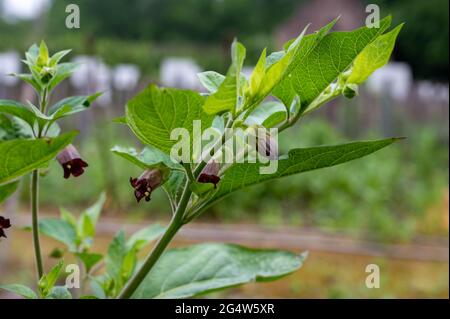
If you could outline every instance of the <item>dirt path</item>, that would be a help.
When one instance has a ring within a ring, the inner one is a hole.
[[[316,229],[293,227],[265,227],[258,225],[232,225],[228,224],[192,223],[183,228],[177,236],[177,241],[186,242],[194,242],[217,241],[242,244],[254,247],[281,248],[299,251],[304,250],[364,256],[380,256],[399,259],[423,261],[430,261],[449,262],[449,244],[448,237],[424,237],[418,238],[407,244],[387,244],[365,239],[359,239],[343,234],[326,232]],[[102,218],[98,226],[98,234],[102,236],[113,236],[120,228],[129,233],[135,232],[143,227],[147,223],[125,223],[121,220],[112,218]],[[24,215],[17,215],[16,225],[26,226],[28,222]]]

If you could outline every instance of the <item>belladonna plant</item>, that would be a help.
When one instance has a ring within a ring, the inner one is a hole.
[[[304,30],[298,37],[287,42],[280,51],[269,54],[263,51],[249,79],[242,74],[246,50],[241,43],[234,41],[231,48],[231,64],[226,74],[208,71],[198,75],[207,93],[171,88],[161,88],[151,84],[127,103],[124,116],[115,121],[128,126],[144,146],[141,151],[117,145],[111,150],[142,170],[141,177],[130,177],[130,196],[134,196],[141,205],[147,205],[151,211],[151,194],[161,189],[166,193],[172,212],[169,226],[149,225],[127,239],[122,230],[113,239],[105,256],[90,251],[94,228],[83,229],[84,220],[88,220],[87,224],[96,225],[103,198],[77,218],[61,209],[61,220],[43,221],[45,234],[66,244],[67,250],[75,254],[83,266],[90,287],[84,288],[92,298],[186,298],[254,281],[275,280],[300,268],[307,255],[275,250],[260,250],[224,243],[205,243],[180,248],[166,249],[179,230],[226,196],[256,184],[291,175],[340,164],[366,156],[393,143],[398,138],[353,142],[339,145],[292,149],[286,152],[279,150],[273,128],[278,135],[298,123],[303,117],[332,100],[341,96],[351,98],[357,95],[357,89],[374,71],[388,62],[401,26],[389,30],[392,18],[388,17],[380,21],[379,28],[362,27],[351,32],[331,32],[336,20],[311,34]],[[254,144],[235,153],[235,161],[224,161],[227,151],[252,139],[256,140]],[[51,229],[50,224],[70,228],[73,235],[69,240]],[[149,254],[139,263],[137,254],[145,245],[158,238]],[[187,145],[182,156],[174,156],[173,150],[181,145]],[[204,132],[215,132],[210,140],[203,140]],[[273,162],[277,168],[272,171],[264,171]],[[254,134],[261,129],[268,129],[263,136]],[[58,272],[58,265],[49,272]],[[37,295],[32,291],[28,297]],[[196,123],[201,123],[200,131]]]
[[[77,65],[73,63],[62,63],[61,61],[71,50],[66,50],[50,55],[46,44],[42,41],[39,46],[33,45],[25,54],[24,62],[29,69],[29,73],[11,75],[19,78],[33,87],[36,94],[36,104],[28,100],[24,103],[11,100],[0,99],[0,115],[3,119],[2,123],[14,128],[14,130],[5,130],[7,134],[3,135],[0,147],[0,203],[15,191],[22,176],[31,174],[30,202],[31,210],[31,226],[35,256],[37,279],[39,283],[45,278],[44,269],[39,237],[39,187],[40,169],[45,168],[50,160],[56,157],[62,166],[65,179],[71,174],[77,176],[81,175],[87,163],[83,161],[75,147],[71,143],[77,133],[71,132],[60,135],[59,119],[75,114],[88,108],[99,95],[68,97],[53,103],[51,97],[54,90],[61,82],[73,73]],[[4,230],[10,226],[10,220],[1,216],[0,234],[4,236]]]

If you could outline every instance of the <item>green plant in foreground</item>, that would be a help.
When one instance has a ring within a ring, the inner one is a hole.
[[[282,51],[267,55],[264,50],[250,78],[246,79],[241,72],[245,58],[245,47],[236,40],[231,47],[232,63],[226,75],[210,71],[199,74],[199,78],[209,93],[203,95],[194,91],[150,86],[127,103],[125,116],[116,121],[126,124],[146,147],[140,152],[133,149],[117,146],[112,151],[143,170],[141,177],[129,178],[136,199],[149,201],[152,193],[160,187],[165,190],[172,208],[172,219],[167,228],[153,225],[127,239],[122,231],[113,239],[104,258],[90,251],[90,243],[93,237],[100,204],[96,205],[95,214],[84,213],[78,220],[63,210],[60,219],[42,221],[42,232],[64,243],[78,258],[84,266],[86,280],[90,281],[91,298],[185,298],[254,281],[274,280],[290,273],[301,267],[306,255],[274,250],[256,250],[230,244],[208,243],[165,251],[177,232],[216,202],[236,191],[255,184],[316,169],[333,166],[365,156],[383,148],[398,140],[393,138],[383,140],[355,142],[341,145],[291,149],[287,154],[279,156],[272,152],[278,148],[271,132],[264,141],[258,140],[256,151],[277,163],[278,169],[273,173],[259,174],[265,163],[246,161],[223,164],[215,160],[221,156],[230,138],[226,133],[228,129],[241,129],[244,138],[250,138],[253,129],[276,128],[280,133],[297,123],[302,117],[340,95],[350,98],[357,95],[357,88],[369,75],[388,61],[401,25],[386,33],[392,19],[388,17],[380,21],[380,28],[362,28],[349,32],[330,32],[336,20],[316,32],[306,35],[306,30],[297,38],[286,43]],[[201,145],[214,160],[200,160],[194,149],[197,142],[192,138],[195,120],[200,120],[202,132],[212,127],[218,133],[207,145]],[[171,134],[180,127],[189,133],[189,156],[174,162],[171,152],[178,142]],[[39,286],[41,297],[48,297],[57,270],[51,270]],[[137,253],[142,247],[160,235],[159,239],[142,263],[138,262]],[[247,160],[255,154],[245,151],[239,156]],[[21,294],[16,285],[3,287]],[[22,288],[24,297],[33,297],[27,288]],[[59,232],[64,228],[64,236]]]

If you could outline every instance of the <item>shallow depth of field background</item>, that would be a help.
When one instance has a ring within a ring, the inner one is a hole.
[[[285,41],[295,36],[311,21],[311,32],[341,14],[337,30],[348,30],[364,25],[367,3],[379,3],[382,17],[392,12],[395,23],[406,22],[389,65],[376,73],[360,90],[360,96],[350,100],[340,98],[305,119],[280,137],[281,152],[293,147],[335,144],[356,139],[373,139],[391,136],[406,136],[405,140],[366,158],[335,167],[258,185],[236,194],[212,208],[177,237],[174,245],[203,241],[229,241],[253,246],[283,248],[298,252],[309,250],[310,254],[303,269],[275,283],[253,284],[214,294],[215,297],[374,298],[448,297],[448,150],[449,142],[448,119],[449,102],[448,79],[448,0],[383,1],[347,0],[151,0],[79,0],[0,0],[0,98],[34,99],[33,93],[27,86],[3,75],[25,68],[19,61],[24,51],[33,43],[45,39],[51,51],[72,48],[71,59],[83,62],[84,68],[70,80],[60,86],[54,98],[98,91],[107,92],[92,109],[64,123],[64,129],[79,129],[82,133],[75,142],[90,166],[81,178],[63,180],[61,167],[52,162],[50,172],[42,179],[41,198],[43,215],[54,215],[63,206],[76,213],[94,202],[103,189],[109,195],[95,248],[105,252],[108,241],[120,228],[134,229],[151,222],[167,223],[169,216],[169,207],[162,191],[155,192],[151,203],[136,204],[127,179],[140,174],[137,169],[108,151],[115,144],[140,146],[125,126],[111,123],[112,118],[122,115],[127,100],[149,83],[195,89],[200,89],[195,74],[204,70],[226,71],[229,61],[229,45],[236,35],[247,47],[247,66],[252,67],[264,47],[277,51]],[[8,240],[0,240],[0,283],[30,282],[35,278],[30,234],[19,229],[28,223],[28,180],[24,179],[20,189],[0,210],[16,227],[8,232]],[[65,8],[68,3],[78,3],[81,11],[81,28],[70,30],[65,27]],[[381,289],[368,289],[365,285],[365,266],[376,263],[381,269]],[[57,243],[44,239],[44,252],[48,254]],[[54,263],[49,257],[47,265]]]

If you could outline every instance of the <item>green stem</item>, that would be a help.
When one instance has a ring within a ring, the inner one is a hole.
[[[34,249],[35,253],[36,266],[38,277],[38,281],[43,275],[43,264],[42,260],[40,244],[39,235],[39,225],[38,221],[39,209],[38,205],[39,197],[39,171],[35,169],[32,173],[31,188],[31,200],[32,222],[32,232]]]
[[[166,248],[183,224],[183,216],[192,193],[189,182],[187,182],[181,199],[176,211],[167,229],[164,234],[159,240],[151,252],[147,257],[142,266],[132,278],[128,282],[119,295],[117,299],[129,299],[159,259]]]

